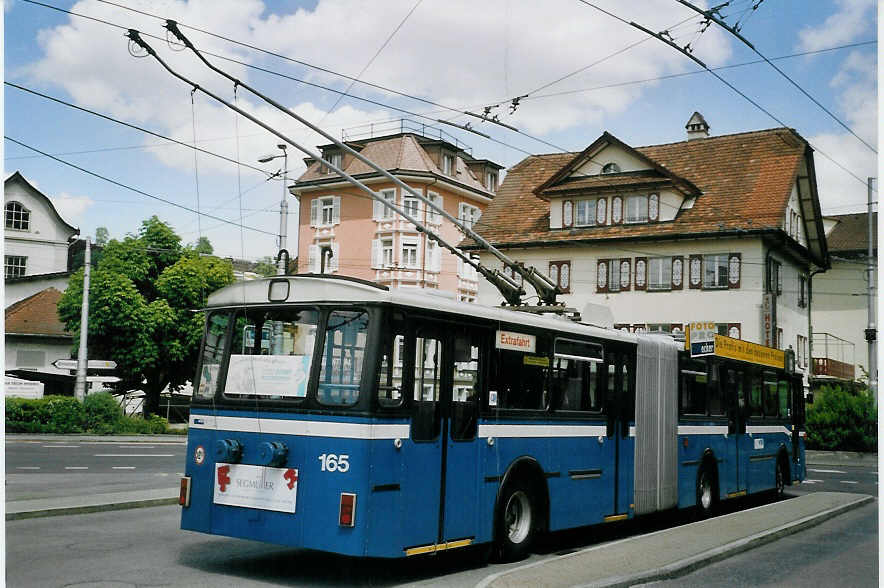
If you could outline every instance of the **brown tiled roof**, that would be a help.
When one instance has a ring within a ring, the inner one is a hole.
[[[5,314],[5,326],[7,334],[17,334],[40,335],[63,337],[72,337],[71,333],[65,331],[64,325],[57,316],[57,305],[63,293],[54,288],[48,288],[6,307]]]
[[[574,178],[570,178],[551,187],[541,191],[541,195],[547,195],[560,194],[576,190],[611,189],[646,186],[672,183],[671,179],[655,173],[650,174],[642,173],[628,173],[615,176],[607,175],[596,175]]]
[[[359,153],[387,171],[428,173],[445,178],[490,196],[492,196],[466,165],[461,157],[456,157],[455,176],[445,176],[420,144],[413,134],[401,134],[385,139],[368,142]],[[337,174],[320,174],[321,163],[315,160],[298,179],[298,184],[337,178]],[[345,156],[347,164],[343,171],[355,177],[376,172],[360,160]]]
[[[838,221],[827,237],[828,248],[830,253],[847,252],[868,252],[868,213],[856,213],[827,217]],[[877,249],[877,213],[873,213],[873,238],[874,248]]]
[[[750,230],[779,227],[806,148],[806,142],[791,129],[780,128],[667,144],[634,148],[639,152],[675,175],[692,183],[702,192],[691,209],[680,210],[675,220],[649,224],[603,226],[578,229],[550,230],[549,225],[549,203],[534,194],[533,190],[547,180],[575,157],[574,153],[530,156],[512,168],[499,188],[496,197],[483,214],[477,226],[478,232],[491,243],[502,246],[514,246],[551,242],[627,238],[639,238],[713,233],[729,230]]]

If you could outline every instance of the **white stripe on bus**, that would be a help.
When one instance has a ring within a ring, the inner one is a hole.
[[[787,427],[783,425],[773,426],[770,425],[766,426],[746,426],[747,433],[783,433],[791,436],[791,430]]]
[[[408,438],[410,434],[409,424],[381,424],[292,420],[282,419],[237,417],[202,415],[191,415],[190,428],[243,432],[339,438],[362,439],[385,439]]]
[[[725,435],[728,434],[728,425],[678,425],[678,434],[683,435],[717,434],[721,434]]]
[[[540,425],[518,424],[509,425],[493,424],[479,425],[478,436],[482,438],[491,437],[510,438],[571,437],[606,437],[607,429],[605,425],[594,426],[590,425],[550,425],[546,424]]]

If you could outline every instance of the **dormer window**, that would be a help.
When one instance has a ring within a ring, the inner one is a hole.
[[[447,153],[442,153],[442,164],[441,168],[443,174],[451,176],[454,175],[455,167],[455,159],[453,154]]]
[[[621,170],[620,166],[616,163],[610,162],[603,165],[601,173],[604,174],[610,174],[619,173]]]
[[[644,195],[640,195],[636,196],[630,196],[626,198],[626,209],[625,222],[630,223],[634,223],[647,222],[649,217],[648,212],[648,196]]]
[[[14,201],[6,202],[5,211],[5,227],[9,229],[29,231],[30,227],[30,211],[18,202]]]
[[[490,192],[496,192],[498,184],[498,174],[493,171],[486,171],[486,189]]]
[[[335,152],[331,153],[324,154],[324,159],[339,169],[342,169],[342,154],[339,152]],[[326,165],[322,165],[322,173],[327,174],[336,173],[332,168]]]

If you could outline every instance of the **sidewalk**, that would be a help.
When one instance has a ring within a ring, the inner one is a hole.
[[[830,518],[874,500],[872,496],[842,493],[818,492],[779,502],[586,549],[570,554],[514,568],[488,576],[476,588],[502,588],[540,586],[547,588],[580,586],[607,587],[630,586],[641,583],[673,577],[820,523]]]

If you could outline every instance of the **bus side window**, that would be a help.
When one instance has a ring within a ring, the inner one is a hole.
[[[604,382],[601,377],[603,352],[601,345],[568,340],[556,340],[555,347],[553,377],[553,401],[555,410],[602,412],[604,405]]]
[[[228,312],[215,312],[209,318],[206,327],[200,372],[199,382],[195,396],[202,399],[213,398],[217,390],[221,362],[223,358],[224,347],[230,316]]]
[[[417,337],[415,341],[414,376],[413,404],[414,410],[412,422],[412,438],[417,441],[426,441],[435,439],[439,434],[441,420],[440,416],[439,397],[441,382],[441,359],[442,343],[437,339],[431,338]]]
[[[405,335],[391,333],[386,335],[382,346],[378,378],[378,390],[377,394],[378,404],[384,408],[394,408],[403,405],[404,396],[402,392],[403,380],[403,368],[405,356]],[[394,329],[393,333],[401,330]]]
[[[778,404],[778,382],[776,373],[769,371],[763,371],[763,412],[766,417],[777,418],[779,407]]]
[[[496,380],[498,387],[498,407],[502,409],[516,409],[545,410],[549,402],[548,385],[550,366],[549,339],[542,336],[536,336],[536,351],[532,353],[502,349],[497,349],[495,354],[496,372]]]
[[[710,416],[723,416],[726,412],[726,406],[723,400],[724,384],[721,380],[722,376],[725,372],[723,365],[720,363],[714,363],[710,365],[710,374],[709,383],[707,387],[708,401],[708,412]]]
[[[469,440],[475,438],[477,426],[477,415],[479,391],[480,357],[480,342],[477,337],[464,334],[455,337],[455,342],[453,370],[453,382],[451,412],[451,436],[453,440]]]
[[[618,356],[618,367],[621,377],[621,418],[625,421],[635,420],[635,390],[633,374],[634,356],[627,353],[620,353]],[[627,432],[624,427],[624,437]]]
[[[680,412],[684,415],[706,415],[706,400],[708,380],[707,362],[702,359],[684,359],[681,363],[681,372],[679,381],[681,386],[680,395]]]
[[[755,366],[751,367],[749,409],[751,416],[762,416],[762,376],[761,371]]]
[[[784,377],[780,377],[778,380],[777,390],[779,419],[787,419],[791,417],[791,400],[789,380]]]

